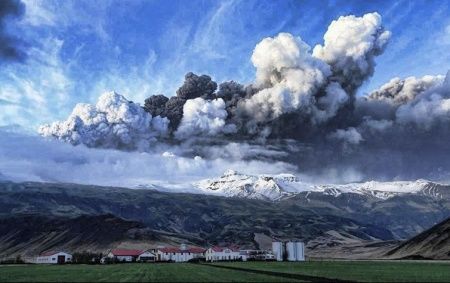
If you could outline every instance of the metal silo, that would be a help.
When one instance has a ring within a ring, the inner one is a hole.
[[[295,242],[296,257],[296,261],[303,261],[305,260],[304,247],[304,243],[302,242]]]
[[[282,261],[283,259],[283,246],[282,242],[272,242],[272,251],[276,260],[278,261]]]
[[[296,261],[296,250],[295,243],[293,242],[288,242],[286,243],[287,259],[289,261]]]

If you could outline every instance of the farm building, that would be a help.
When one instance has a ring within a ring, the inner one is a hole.
[[[253,260],[256,261],[268,261],[276,259],[271,251],[261,250],[240,250],[240,255],[243,261]]]
[[[59,264],[68,263],[72,261],[72,255],[68,253],[60,251],[48,251],[50,252],[45,252],[36,257],[35,262],[35,263],[40,264]]]
[[[242,259],[242,257],[238,248],[232,247],[220,247],[216,246],[208,249],[205,254],[206,258],[206,261],[218,261],[237,260]]]
[[[157,256],[153,253],[149,251],[140,250],[118,249],[113,249],[108,253],[107,258],[113,259],[122,262],[129,262],[140,261],[144,262],[155,261]]]
[[[197,247],[187,247],[183,244],[180,248],[174,247],[165,247],[156,249],[157,256],[157,260],[160,261],[186,262],[193,259],[205,259],[205,249]]]

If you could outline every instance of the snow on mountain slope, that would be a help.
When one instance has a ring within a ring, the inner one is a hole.
[[[271,175],[260,175],[256,176],[250,175],[240,174],[232,170],[227,170],[221,177],[214,179],[205,179],[193,185],[200,189],[205,193],[212,193],[232,197],[242,197],[256,199],[263,199],[276,200],[302,191],[302,183],[298,182],[297,178],[293,175],[289,174]],[[306,191],[310,188],[305,185],[304,190]]]
[[[382,199],[386,199],[401,194],[422,194],[437,198],[441,198],[440,188],[446,186],[424,180],[410,181],[379,182],[375,181],[360,183],[353,183],[340,185],[332,184],[319,185],[311,184],[299,181],[297,177],[291,174],[267,175],[253,175],[241,174],[232,170],[228,170],[220,178],[209,179],[203,180],[193,184],[194,188],[206,194],[215,194],[230,197],[238,197],[256,199],[262,199],[275,201],[284,198],[295,195],[302,192],[319,192],[329,195],[338,196],[344,193],[353,193],[367,195]]]

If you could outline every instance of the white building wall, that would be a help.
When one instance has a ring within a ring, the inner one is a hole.
[[[182,262],[186,262],[193,258],[196,254],[188,252],[176,252],[174,253],[170,252],[166,253],[161,251],[157,251],[160,256],[161,261],[167,261]]]
[[[58,262],[58,256],[65,256],[65,263],[73,261],[72,260],[72,255],[64,252],[60,252],[52,255],[46,256],[38,256],[35,261],[35,263],[40,264],[57,264]]]
[[[238,251],[233,251],[229,249],[224,249],[224,250],[220,252],[216,251],[213,251],[211,248],[207,250],[206,255],[206,260],[209,261],[218,261],[233,260],[237,260],[241,258],[240,252]]]
[[[121,262],[132,262],[133,260],[133,256],[116,256],[117,260]]]

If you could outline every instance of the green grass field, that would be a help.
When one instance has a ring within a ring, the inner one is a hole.
[[[347,280],[363,282],[450,282],[450,262],[398,261],[308,261],[306,262],[249,262],[245,263],[245,268],[256,270],[260,270],[303,275],[333,279]],[[220,263],[221,266],[243,267],[242,263]]]
[[[311,261],[298,263],[280,262],[251,262],[215,263],[214,266],[201,264],[127,264],[105,265],[65,265],[61,266],[39,265],[6,265],[0,266],[0,282],[87,282],[91,281],[108,282],[192,282],[303,282],[333,279],[357,281],[362,282],[367,281],[374,282],[450,282],[450,262],[399,262],[357,261]]]
[[[286,282],[286,279],[272,276],[260,275],[256,275],[246,272],[221,269],[208,266],[199,265],[184,263],[158,264],[147,264],[128,264],[100,265],[65,265],[61,266],[41,265],[0,266],[0,282],[209,282],[213,281],[220,282]]]

